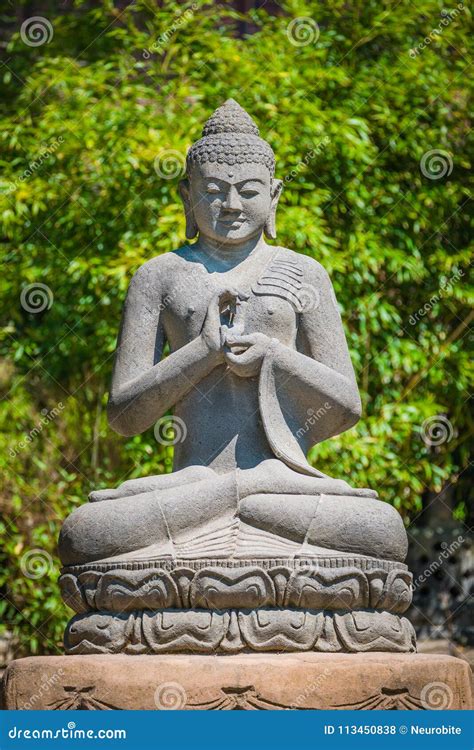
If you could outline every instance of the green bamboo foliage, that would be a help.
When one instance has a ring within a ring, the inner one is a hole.
[[[124,9],[106,1],[90,4],[77,1],[71,10],[43,7],[45,41],[35,45],[14,16],[2,67],[3,91],[0,107],[0,198],[3,313],[2,317],[0,383],[3,396],[0,462],[4,475],[1,494],[0,618],[27,652],[57,652],[68,616],[58,594],[55,543],[61,520],[95,488],[106,487],[128,478],[171,470],[172,448],[157,443],[152,432],[125,441],[107,428],[104,409],[121,309],[130,277],[142,262],[184,242],[184,221],[177,188],[185,154],[210,112],[231,95],[255,117],[277,155],[277,176],[285,182],[278,218],[278,243],[313,256],[327,268],[333,280],[362,394],[365,415],[357,428],[314,449],[310,458],[326,472],[379,490],[382,498],[398,507],[409,525],[420,514],[424,494],[455,487],[455,514],[465,518],[468,497],[464,488],[472,423],[468,405],[471,372],[472,314],[469,163],[473,136],[468,117],[471,20],[467,4],[447,9],[436,0],[283,2],[281,14],[272,17],[263,9],[241,19],[226,4],[137,1]],[[30,571],[31,550],[41,558]]]

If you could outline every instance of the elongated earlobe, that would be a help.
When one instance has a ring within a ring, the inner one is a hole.
[[[194,239],[198,233],[198,227],[195,220],[190,199],[190,188],[188,178],[180,182],[178,187],[181,199],[182,199],[185,215],[186,223],[185,233],[187,239]]]
[[[281,192],[283,187],[283,183],[281,180],[273,179],[272,182],[272,200],[269,215],[264,227],[264,232],[267,238],[272,239],[276,239],[276,212]]]

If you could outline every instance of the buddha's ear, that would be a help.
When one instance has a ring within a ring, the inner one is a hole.
[[[184,207],[186,222],[185,234],[187,239],[194,239],[198,233],[198,227],[195,220],[191,201],[189,180],[187,178],[179,182],[178,188]]]
[[[270,211],[265,224],[264,229],[265,235],[270,239],[276,239],[276,211],[278,203],[283,186],[282,180],[272,179],[271,196],[271,202]]]

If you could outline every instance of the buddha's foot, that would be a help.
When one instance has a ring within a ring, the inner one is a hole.
[[[190,466],[177,472],[134,479],[125,481],[116,488],[92,491],[89,495],[89,502],[96,502],[131,497],[144,493],[164,490],[168,490],[175,487],[183,487],[192,483],[215,477],[216,475],[214,471],[208,467],[202,466]]]
[[[267,459],[251,470],[239,470],[239,496],[243,496],[260,492],[308,494],[318,495],[325,494],[338,496],[343,495],[357,497],[377,498],[378,494],[374,489],[352,487],[347,481],[324,475],[320,478],[299,473],[290,468],[278,459]],[[89,494],[89,502],[95,502],[120,499],[151,492],[160,492],[206,480],[213,480],[219,475],[209,467],[196,465],[187,467],[172,473],[127,480],[115,488],[94,491]]]
[[[92,613],[76,616],[68,625],[65,635],[65,646],[67,654],[142,654],[187,652],[203,654],[282,651],[365,652],[374,651],[411,652],[416,650],[414,629],[407,619],[390,613],[371,610],[336,613],[318,610],[303,610],[288,608],[265,608],[261,609],[229,609],[214,611],[195,609],[146,611],[120,614],[108,612]]]

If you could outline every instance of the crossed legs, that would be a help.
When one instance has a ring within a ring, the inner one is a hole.
[[[168,545],[204,532],[209,528],[227,528],[238,518],[246,523],[281,537],[330,549],[397,560],[404,559],[406,552],[406,534],[400,516],[393,507],[376,499],[376,493],[370,490],[355,490],[342,480],[305,476],[297,473],[277,459],[270,459],[253,468],[218,474],[209,467],[193,466],[171,474],[128,481],[115,490],[92,492],[91,502],[77,509],[65,521],[59,538],[59,554],[64,565],[82,564],[125,554],[154,545]]]

